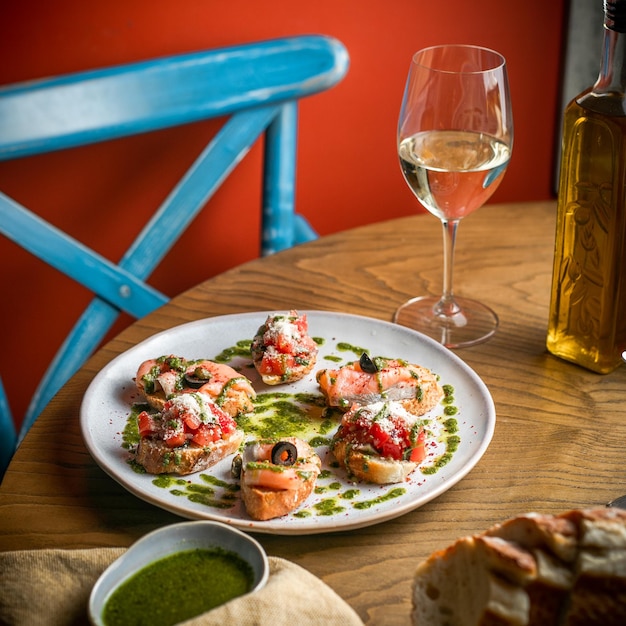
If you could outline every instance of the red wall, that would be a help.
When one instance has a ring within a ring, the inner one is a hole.
[[[489,0],[430,2],[423,0],[319,0],[309,3],[286,0],[110,0],[102,3],[79,0],[24,0],[0,3],[0,84],[147,58],[286,35],[317,33],[333,35],[346,45],[352,60],[347,78],[332,91],[312,97],[301,105],[297,196],[298,208],[322,235],[369,222],[411,214],[420,209],[400,175],[395,148],[395,130],[399,106],[411,54],[419,48],[438,43],[473,43],[498,49],[508,60],[516,135],[511,165],[491,202],[549,199],[552,195],[553,157],[565,0],[512,2]],[[150,213],[205,144],[215,124],[200,125],[57,154],[0,163],[0,189],[110,257],[117,260]],[[1,373],[18,423],[30,392],[90,295],[0,237],[0,291],[4,296],[0,314]],[[257,256],[260,152],[256,147],[155,273],[152,283],[171,296],[208,277]]]

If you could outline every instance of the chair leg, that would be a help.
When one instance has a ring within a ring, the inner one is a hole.
[[[297,103],[294,101],[283,104],[280,112],[269,126],[265,134],[262,228],[261,239],[261,255],[267,255],[291,247],[295,244],[294,229],[294,211],[297,133]]]
[[[0,380],[0,482],[9,463],[15,451],[17,443],[17,438],[15,426],[1,378]]]
[[[318,238],[318,234],[311,226],[307,220],[301,215],[296,213],[294,216],[294,243],[297,244],[303,243],[314,240]]]

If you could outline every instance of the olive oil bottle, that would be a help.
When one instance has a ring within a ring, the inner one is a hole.
[[[564,115],[558,201],[556,239],[547,340],[547,348],[552,354],[599,373],[609,373],[621,363],[621,351],[626,350],[626,0],[604,0],[604,40],[600,73],[595,85],[575,98],[566,108]]]

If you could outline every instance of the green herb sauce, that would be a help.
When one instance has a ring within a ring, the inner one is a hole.
[[[253,402],[254,408],[251,413],[239,415],[236,419],[240,428],[257,440],[291,436],[300,437],[316,448],[330,445],[332,437],[341,421],[343,411],[338,408],[327,407],[323,394],[310,392],[293,394],[279,391],[274,391],[267,393],[259,393]],[[228,509],[236,506],[240,487],[236,479],[231,482],[218,479],[209,473],[200,473],[201,484],[177,476],[161,475],[154,478],[153,484],[167,490],[174,496],[186,497],[192,502],[219,509]],[[326,459],[315,490],[318,495],[339,491],[335,497],[326,498],[309,508],[298,510],[292,514],[297,517],[307,517],[313,515],[328,516],[343,513],[345,509],[337,500],[350,500],[353,507],[359,509],[368,509],[378,504],[401,496],[406,490],[399,487],[376,499],[363,501],[358,499],[361,494],[358,489],[349,489],[340,493],[342,483],[337,481],[335,472],[340,466],[331,456]],[[436,422],[444,428],[439,434],[439,442],[445,442],[445,451],[439,456],[422,465],[419,470],[423,475],[433,474],[449,463],[460,444],[458,421],[453,417],[458,413],[452,385],[443,384],[444,397],[441,402],[441,412],[438,417],[423,421],[428,436],[435,437],[434,433],[428,431],[428,423]],[[252,368],[250,348],[251,340],[245,339],[226,349],[212,360],[226,364],[236,358],[244,359],[244,363],[230,364],[237,369]],[[131,450],[140,442],[136,418],[142,410],[151,410],[146,404],[137,404],[133,408],[122,434],[123,448]],[[369,350],[346,342],[337,342],[336,351],[354,353],[358,358]],[[128,462],[132,469],[138,473],[145,473],[144,469],[131,458]],[[331,355],[323,357],[330,361],[341,362],[345,357]],[[387,358],[374,356],[374,362],[383,367]],[[324,345],[324,338],[313,338],[318,345]],[[419,399],[423,390],[418,386],[416,394]]]
[[[369,350],[358,346],[356,346],[346,342],[338,342],[336,345],[337,350],[344,352],[353,352],[356,356],[360,357],[364,353],[369,354]]]
[[[234,553],[218,549],[195,549],[176,553],[158,560],[142,569],[121,585],[111,596],[105,605],[102,616],[105,626],[120,626],[130,624],[137,626],[169,626],[201,614],[249,591],[253,583],[253,571],[249,564]]]
[[[316,503],[313,507],[318,515],[323,516],[330,516],[341,513],[345,511],[345,507],[338,505],[336,498],[328,498]]]
[[[242,357],[247,359],[251,359],[251,349],[252,340],[248,339],[244,339],[237,342],[235,346],[225,349],[212,360],[221,363],[228,363],[236,357]]]
[[[390,491],[383,495],[376,498],[370,500],[364,501],[355,502],[352,506],[356,509],[368,509],[376,505],[404,495],[406,492],[406,488],[397,487],[390,490]]]
[[[323,357],[324,359],[325,360],[338,363],[342,361],[342,358],[334,355],[327,355]]]

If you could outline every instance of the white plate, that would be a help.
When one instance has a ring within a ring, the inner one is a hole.
[[[189,519],[211,519],[256,532],[279,534],[310,534],[365,527],[397,517],[430,501],[456,484],[472,469],[488,448],[495,426],[495,408],[488,389],[476,374],[456,355],[429,338],[405,327],[365,317],[323,311],[307,311],[310,336],[323,339],[315,370],[303,380],[279,388],[264,386],[246,359],[238,356],[228,363],[251,378],[257,392],[319,393],[314,373],[319,369],[333,367],[359,358],[355,351],[340,349],[339,343],[367,349],[371,355],[403,359],[427,367],[440,376],[441,384],[451,385],[460,441],[450,460],[433,473],[425,474],[418,467],[403,484],[382,486],[350,483],[343,472],[335,466],[326,445],[316,448],[329,475],[318,479],[318,489],[301,508],[300,513],[262,522],[250,520],[237,497],[228,509],[206,504],[206,491],[217,490],[211,501],[224,502],[223,496],[232,498],[232,490],[220,488],[221,480],[233,487],[234,481],[230,476],[231,459],[226,459],[209,471],[183,477],[177,485],[159,486],[163,481],[152,475],[137,473],[129,462],[131,455],[123,445],[123,434],[133,403],[141,401],[133,382],[138,365],[147,359],[171,353],[190,359],[206,358],[212,359],[241,340],[251,339],[270,312],[247,313],[208,318],[176,327],[153,336],[115,358],[94,378],[83,399],[80,418],[83,437],[92,456],[102,468],[129,491],[143,500]],[[438,430],[445,417],[443,403],[430,413],[433,434],[429,439],[429,455],[421,466],[433,465],[447,450]]]

